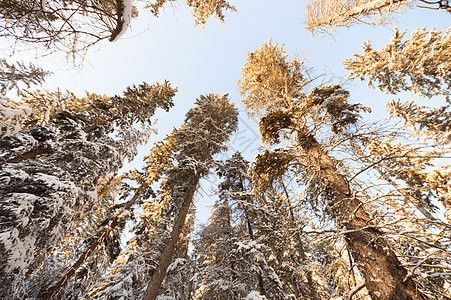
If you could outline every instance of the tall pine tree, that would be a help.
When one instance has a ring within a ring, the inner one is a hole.
[[[43,287],[33,286],[31,291],[22,286],[25,274],[30,275],[37,267],[29,268],[38,257],[52,251],[56,245],[75,224],[75,221],[90,215],[96,204],[97,198],[97,185],[101,178],[118,170],[126,158],[131,159],[135,155],[137,145],[145,140],[147,133],[134,125],[139,121],[146,130],[150,124],[150,118],[158,107],[168,110],[172,105],[172,99],[176,90],[166,83],[150,86],[144,83],[137,87],[128,88],[122,96],[109,97],[89,94],[86,98],[78,98],[70,94],[62,96],[58,93],[50,93],[38,91],[26,94],[22,99],[31,109],[32,113],[23,122],[22,130],[12,135],[2,135],[0,139],[2,165],[0,170],[1,188],[2,223],[0,248],[2,253],[1,264],[3,285],[10,287],[2,290],[5,294],[1,297],[10,297],[15,294],[30,293],[31,297]]]
[[[368,209],[360,199],[355,197],[345,174],[341,173],[339,169],[340,165],[331,156],[327,144],[319,139],[324,137],[324,133],[338,137],[352,128],[358,121],[359,113],[367,109],[360,105],[348,103],[349,93],[338,86],[319,86],[309,92],[305,90],[309,80],[302,63],[296,60],[289,60],[281,47],[266,42],[260,49],[248,55],[248,60],[242,71],[242,77],[239,82],[245,105],[252,115],[260,115],[260,129],[263,140],[269,144],[278,144],[281,138],[287,138],[293,144],[294,158],[303,167],[304,175],[298,179],[308,190],[312,199],[320,200],[324,202],[323,212],[332,218],[338,227],[345,231],[343,235],[352,257],[364,279],[368,292],[373,299],[424,299],[417,286],[401,263],[389,244],[383,237],[383,232],[377,228]],[[274,172],[270,165],[266,165],[266,172]]]
[[[180,263],[182,258],[173,257],[175,252],[177,256],[186,252],[186,240],[182,236],[186,237],[190,233],[186,231],[187,215],[192,205],[193,197],[199,183],[199,179],[207,175],[214,162],[213,156],[226,149],[225,143],[236,129],[238,120],[236,108],[230,103],[227,95],[221,96],[214,94],[208,94],[197,99],[195,105],[186,115],[185,123],[180,129],[176,129],[162,142],[155,145],[147,159],[148,164],[143,173],[136,178],[142,184],[149,187],[153,184],[158,186],[157,195],[153,196],[147,192],[143,192],[144,203],[143,212],[139,217],[139,221],[133,230],[135,234],[124,251],[117,260],[110,274],[106,275],[89,294],[89,297],[113,299],[119,298],[132,299],[143,297],[155,299],[159,293],[168,268],[176,260]],[[164,289],[160,291],[165,293]]]
[[[217,168],[218,175],[223,179],[218,187],[219,199],[215,204],[208,222],[201,230],[195,243],[194,253],[198,266],[196,276],[197,281],[195,299],[243,299],[247,297],[265,297],[269,299],[284,299],[288,297],[284,290],[278,275],[272,267],[269,261],[272,254],[272,248],[265,244],[266,240],[261,229],[266,217],[261,206],[257,204],[251,192],[250,178],[247,173],[250,164],[237,152]]]

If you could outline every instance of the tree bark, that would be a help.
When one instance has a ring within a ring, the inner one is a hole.
[[[142,300],[155,300],[158,295],[161,285],[165,277],[166,272],[172,260],[172,257],[175,251],[177,243],[179,242],[182,231],[185,224],[187,214],[192,203],[194,194],[198,184],[200,177],[199,175],[195,175],[192,182],[189,187],[184,197],[182,205],[174,223],[173,228],[170,239],[167,244],[160,258],[158,266],[153,273],[152,278],[149,283]]]
[[[310,270],[306,271],[307,283],[307,289],[304,285],[302,288],[297,287],[296,277],[293,276],[292,278],[293,285],[296,285],[296,291],[298,295],[302,294],[303,299],[317,299],[316,291],[315,282],[312,275],[314,273]],[[296,223],[297,224],[293,210],[293,207],[291,203],[289,194],[285,184],[282,179],[280,180],[283,188],[286,199],[288,203],[290,218],[291,226],[296,227]],[[298,239],[298,243],[296,244],[296,248],[301,257],[303,261],[307,261],[307,257],[305,253],[304,247],[302,243],[300,233],[296,229],[294,237]]]
[[[364,278],[366,287],[372,299],[377,300],[403,300],[412,299],[425,300],[424,296],[419,292],[415,283],[407,274],[406,270],[402,265],[386,241],[382,239],[383,234],[373,224],[370,217],[359,200],[351,196],[351,191],[348,183],[344,176],[339,174],[334,162],[322,149],[320,145],[311,133],[304,129],[298,132],[298,143],[303,152],[309,155],[318,169],[319,175],[325,186],[325,191],[328,203],[328,213],[333,216],[338,226],[342,227],[346,230],[344,236],[353,258]]]
[[[242,206],[244,213],[247,225],[248,231],[249,236],[252,241],[254,241],[254,235],[251,223],[251,220],[248,212],[246,206]],[[256,274],[258,283],[258,287],[260,294],[266,297],[266,292],[263,278],[260,272],[257,271]],[[240,188],[242,192],[245,192],[245,190],[242,178],[240,178]],[[242,201],[246,201],[246,197],[240,200]]]
[[[7,160],[6,162],[9,163],[18,163],[29,158],[32,159],[36,158],[39,155],[46,154],[44,153],[50,152],[51,148],[44,144],[43,145],[39,145],[36,147],[32,149],[17,156]]]
[[[258,287],[260,294],[266,297],[266,292],[263,278],[260,272],[257,271],[256,274],[258,283]],[[249,236],[252,241],[254,241],[254,237],[253,230],[252,228],[250,219],[246,208],[244,206],[243,208],[244,212],[248,230]],[[241,185],[243,192],[244,190],[244,188],[242,184]]]

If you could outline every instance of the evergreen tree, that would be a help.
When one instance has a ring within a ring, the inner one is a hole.
[[[31,114],[31,110],[28,106],[23,103],[18,102],[8,97],[0,95],[0,134],[5,135],[10,135],[19,131],[20,131],[22,124],[28,115]]]
[[[185,123],[180,129],[176,129],[162,142],[155,145],[147,159],[147,166],[142,174],[137,175],[137,179],[141,184],[149,187],[153,184],[158,185],[157,195],[153,196],[145,188],[141,197],[145,200],[142,213],[139,217],[139,221],[133,230],[135,234],[128,244],[127,248],[116,261],[111,273],[106,275],[87,296],[94,298],[118,299],[122,297],[126,299],[134,299],[142,297],[147,289],[146,297],[157,298],[168,268],[172,264],[171,272],[176,271],[175,266],[186,258],[186,240],[180,236],[188,237],[189,232],[183,231],[192,226],[192,222],[187,218],[200,178],[207,175],[210,169],[214,164],[213,156],[227,148],[224,144],[236,129],[237,123],[237,112],[233,105],[229,103],[228,97],[209,94],[196,100],[196,106],[189,110],[186,116]],[[163,286],[161,293],[167,294]],[[191,224],[188,228],[185,224]]]
[[[239,82],[246,107],[254,115],[260,114],[260,129],[263,140],[269,144],[278,144],[281,138],[288,138],[293,145],[292,154],[305,175],[297,178],[306,188],[312,201],[323,201],[323,213],[327,213],[334,221],[336,225],[344,230],[343,236],[352,258],[364,279],[366,288],[372,299],[424,299],[417,286],[401,263],[389,244],[383,237],[383,232],[378,228],[366,206],[359,198],[354,197],[349,182],[339,169],[340,165],[331,156],[327,139],[320,143],[324,133],[339,140],[333,140],[340,145],[339,138],[349,132],[348,139],[353,135],[349,130],[358,122],[359,113],[368,109],[358,104],[348,104],[349,93],[338,86],[319,86],[309,92],[305,91],[307,79],[303,64],[296,60],[289,60],[282,49],[269,43],[249,55],[246,65],[242,68],[242,77]],[[278,171],[262,160],[260,170],[267,174]]]
[[[379,50],[374,50],[369,41],[362,46],[363,54],[356,54],[353,59],[348,59],[344,61],[345,68],[351,71],[348,78],[353,79],[358,78],[362,81],[368,77],[368,85],[390,94],[396,94],[402,91],[410,91],[423,97],[432,97],[436,95],[444,95],[448,98],[451,85],[451,63],[449,51],[451,44],[451,33],[449,29],[441,31],[432,29],[427,33],[425,28],[415,30],[409,39],[403,41],[406,31],[402,32],[395,28],[392,40]]]
[[[122,233],[128,217],[128,202],[121,202],[131,190],[123,180],[126,176],[111,175],[99,179],[97,200],[90,212],[78,219],[53,252],[46,255],[44,264],[40,256],[33,265],[40,265],[39,276],[35,276],[29,279],[28,284],[46,287],[51,286],[47,292],[42,287],[39,298],[50,299],[56,295],[60,298],[69,299],[79,299],[106,270],[114,261],[120,253],[121,249],[120,244]]]
[[[5,59],[0,59],[0,67],[2,71],[0,73],[0,94],[5,95],[7,91],[14,89],[20,90],[18,84],[23,82],[29,89],[33,85],[38,84],[42,84],[44,81],[46,76],[50,75],[50,72],[46,71],[39,67],[31,63],[27,66],[22,62],[18,62],[15,64],[8,63]]]
[[[104,39],[114,40],[127,27],[131,17],[137,15],[137,11],[132,9],[131,1],[127,0],[113,1],[92,0],[88,1],[72,0],[41,1],[27,0],[15,0],[11,1],[1,0],[0,5],[0,18],[4,24],[0,31],[0,37],[26,45],[33,44],[43,45],[47,50],[60,49],[66,52],[74,54],[85,51],[92,45]]]
[[[350,69],[349,79],[359,78],[363,80],[368,76],[368,85],[390,94],[396,94],[402,91],[409,91],[422,97],[430,98],[441,95],[445,96],[445,102],[435,108],[417,105],[414,101],[393,100],[386,104],[392,118],[399,118],[403,120],[405,128],[412,128],[411,135],[417,138],[423,138],[425,145],[433,148],[426,154],[418,147],[396,145],[391,141],[385,141],[386,148],[385,152],[397,153],[408,152],[411,158],[407,161],[400,159],[386,160],[387,168],[390,172],[383,173],[391,178],[392,183],[399,178],[406,183],[405,196],[418,204],[426,207],[430,211],[434,211],[433,199],[440,201],[444,205],[446,218],[450,221],[450,212],[451,208],[447,186],[449,179],[450,168],[449,164],[438,165],[432,170],[428,170],[429,166],[434,165],[434,160],[447,155],[450,143],[451,115],[450,109],[449,90],[451,86],[451,66],[448,53],[451,36],[449,30],[437,31],[433,29],[428,33],[423,29],[414,31],[408,40],[402,41],[405,32],[401,33],[395,28],[392,41],[388,43],[379,51],[373,49],[369,43],[362,46],[364,53],[344,62],[345,68]],[[426,213],[427,217],[431,218],[430,214]]]
[[[75,63],[79,58],[83,59],[85,52],[93,45],[107,39],[111,42],[117,41],[128,29],[131,19],[138,16],[138,9],[132,5],[132,0],[56,0],[50,1],[44,0],[40,1],[34,0],[0,0],[0,18],[3,24],[0,30],[0,38],[24,45],[37,45],[42,46],[49,51],[61,50],[71,55]],[[186,0],[186,4],[193,9],[192,13],[196,25],[204,25],[206,21],[211,15],[215,15],[221,23],[224,19],[224,11],[236,9],[226,1]],[[158,16],[160,9],[168,2],[172,2],[176,0],[157,0],[146,3],[145,8],[149,8],[154,16]]]
[[[196,262],[199,266],[196,274],[196,278],[199,282],[196,290],[195,299],[243,299],[254,285],[252,278],[255,277],[246,266],[243,266],[243,262],[240,263],[240,257],[237,257],[231,253],[236,247],[235,243],[239,241],[242,237],[232,225],[231,216],[231,209],[226,201],[216,202],[212,211],[207,225],[202,228],[196,241],[195,255],[197,259]]]
[[[238,121],[236,108],[230,104],[226,96],[220,96],[212,94],[205,97],[201,96],[196,102],[197,107],[190,110],[187,114],[185,122],[187,126],[185,131],[181,131],[178,133],[185,142],[180,151],[176,156],[178,164],[169,174],[172,175],[165,184],[172,187],[174,198],[179,197],[183,197],[177,205],[175,217],[170,238],[160,258],[158,266],[155,270],[144,295],[143,299],[150,300],[156,299],[167,269],[171,261],[181,234],[189,208],[192,204],[194,192],[197,187],[200,178],[207,175],[209,171],[209,167],[214,163],[212,156],[226,149],[224,143],[228,140],[230,135],[236,130]],[[181,189],[180,193],[177,191]]]
[[[162,85],[149,86],[144,83],[138,87],[128,88],[123,97],[98,97],[93,94],[81,99],[70,94],[55,105],[51,104],[55,94],[39,92],[29,93],[23,100],[32,110],[21,130],[13,135],[2,135],[0,140],[2,164],[0,174],[2,187],[0,193],[2,213],[1,218],[1,264],[3,285],[9,287],[2,290],[6,299],[15,294],[30,293],[31,298],[45,286],[32,286],[30,291],[22,284],[26,272],[30,278],[32,272],[41,268],[31,267],[41,255],[46,256],[74,225],[75,221],[90,215],[96,205],[97,197],[97,185],[102,177],[118,170],[125,158],[131,159],[135,154],[137,145],[144,140],[147,134],[133,125],[137,122],[141,122],[145,130],[150,124],[150,118],[158,107],[168,110],[172,105],[172,98],[175,91],[167,82]]]
[[[392,230],[395,234],[398,249],[402,249],[407,264],[414,267],[410,273],[423,274],[416,279],[428,298],[437,299],[449,297],[449,280],[435,274],[447,271],[449,255],[446,236],[449,236],[450,210],[449,191],[450,165],[442,159],[447,157],[450,150],[449,127],[449,75],[446,46],[449,41],[448,31],[434,31],[416,30],[409,39],[402,41],[404,34],[395,30],[393,40],[378,51],[365,46],[363,55],[356,55],[354,60],[347,60],[344,65],[351,70],[350,78],[369,76],[370,85],[390,94],[396,94],[401,91],[409,91],[422,97],[427,97],[436,102],[435,107],[420,106],[413,101],[393,100],[387,104],[391,118],[404,120],[404,130],[383,138],[373,138],[366,149],[358,148],[359,156],[389,184],[394,188],[390,195],[386,195],[385,202],[392,207],[402,207],[403,216],[392,215],[392,223],[397,225]],[[391,54],[390,47],[398,49],[405,54],[401,60],[398,56]],[[448,223],[441,217],[436,216],[440,207],[444,208],[444,216]],[[389,69],[380,66],[388,63],[392,65]],[[403,228],[409,228],[409,233],[402,234]],[[360,65],[363,60],[367,64],[366,68]],[[416,208],[423,216],[414,213]],[[436,96],[444,95],[445,101]],[[381,57],[377,61],[369,57]],[[405,62],[410,64],[411,68],[406,68]]]
[[[43,83],[45,79],[50,73],[37,66],[30,63],[28,66],[21,62],[13,63],[9,63],[4,59],[0,59],[0,134],[7,135],[18,132],[21,128],[22,124],[31,113],[31,109],[22,101],[16,99],[12,99],[6,96],[7,92],[14,89],[19,93],[22,89],[21,84],[24,84],[28,88],[34,85]]]
[[[193,290],[194,284],[193,280],[195,275],[195,264],[192,255],[188,254],[190,244],[192,240],[192,235],[194,230],[195,210],[193,206],[192,206],[187,216],[186,222],[182,231],[180,240],[177,245],[172,261],[168,268],[157,299],[171,300],[182,299],[192,299],[193,295]]]
[[[219,22],[223,22],[225,17],[224,12],[227,10],[236,11],[235,7],[231,5],[228,1],[222,0],[213,1],[203,0],[185,0],[187,5],[192,8],[192,14],[195,21],[195,25],[199,25],[203,27],[205,25],[206,21],[211,15],[215,15]],[[152,13],[156,16],[158,16],[160,10],[166,3],[171,2],[176,2],[176,0],[151,0],[146,7],[150,9]]]
[[[317,251],[314,241],[304,234],[303,230],[307,225],[309,218],[302,212],[306,208],[298,204],[300,200],[294,200],[297,196],[286,183],[295,181],[299,171],[293,163],[293,152],[282,148],[271,149],[257,155],[251,166],[250,173],[253,186],[253,192],[260,207],[256,214],[259,220],[257,228],[264,243],[271,248],[271,266],[275,270],[284,286],[285,291],[299,299],[306,299],[327,298],[331,296],[328,290],[327,279],[320,283],[315,281],[314,278],[327,278],[332,275],[321,270],[321,262],[312,254]],[[272,165],[271,173],[264,170],[265,165]]]
[[[357,1],[337,0],[311,0],[306,5],[306,28],[313,32],[320,30],[326,31],[330,31],[336,27],[349,26],[356,22],[360,22],[373,25],[380,25],[392,23],[390,16],[394,13],[398,13],[404,10],[415,6],[424,8],[442,10],[451,12],[451,7],[448,0],[442,1],[438,1],[420,0],[416,1],[412,0],[397,0],[393,1],[385,0],[361,0]]]
[[[274,249],[270,243],[263,228],[267,225],[268,215],[264,207],[256,201],[251,192],[252,187],[247,172],[250,164],[239,153],[235,153],[231,158],[227,160],[216,170],[223,180],[218,186],[219,198],[214,207],[207,225],[202,228],[196,241],[194,252],[197,258],[198,268],[196,276],[197,283],[195,299],[243,299],[248,296],[259,297],[267,299],[287,299],[291,291],[285,291],[277,269],[273,268]]]
[[[388,43],[379,51],[374,49],[370,43],[366,43],[362,46],[363,54],[356,54],[354,59],[348,59],[344,61],[344,67],[352,72],[347,76],[351,79],[358,78],[363,81],[368,76],[368,85],[388,93],[393,94],[403,91],[410,91],[424,97],[431,97],[437,95],[444,95],[448,97],[449,90],[451,86],[451,66],[449,50],[451,43],[451,30],[436,31],[434,28],[427,32],[425,28],[415,30],[410,38],[403,41],[406,31],[402,32],[395,28],[392,40]]]

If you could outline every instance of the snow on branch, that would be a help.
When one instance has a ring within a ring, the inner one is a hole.
[[[115,29],[112,33],[109,40],[111,42],[115,42],[123,35],[124,35],[128,28],[130,24],[132,9],[132,7],[131,0],[118,0],[117,3],[117,13],[118,17],[117,21],[118,21],[117,25]]]
[[[31,114],[31,108],[25,105],[16,102],[5,96],[0,96],[0,133],[7,135],[10,135],[17,132],[21,130],[21,120],[27,116]]]
[[[377,15],[373,20],[369,21],[370,24],[377,25],[387,24],[391,22],[384,18],[387,12],[398,12],[410,6],[413,0],[359,0],[355,1],[349,0],[311,0],[306,4],[307,28],[313,32],[319,29],[324,29],[328,30],[338,26],[348,26],[356,21],[360,21],[373,15]]]

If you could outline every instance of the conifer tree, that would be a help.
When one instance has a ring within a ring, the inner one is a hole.
[[[213,155],[218,153],[226,149],[224,144],[237,127],[237,111],[228,101],[227,96],[208,95],[206,96],[201,96],[196,102],[197,107],[193,108],[187,113],[186,120],[186,132],[182,131],[177,134],[186,139],[181,151],[176,156],[178,164],[175,169],[170,174],[174,171],[177,172],[164,184],[170,184],[176,192],[180,186],[182,190],[179,196],[177,191],[174,196],[183,197],[177,205],[175,217],[170,238],[160,258],[158,266],[155,270],[142,299],[150,300],[156,299],[167,269],[171,261],[181,234],[189,208],[192,204],[194,192],[197,187],[200,177],[208,174],[209,168],[213,162]]]
[[[200,265],[196,274],[196,279],[199,283],[196,289],[195,299],[243,299],[250,292],[250,288],[254,285],[252,281],[253,274],[245,267],[238,263],[240,261],[231,253],[240,236],[232,226],[231,208],[225,200],[216,203],[209,218],[208,224],[203,227],[196,242],[195,254],[197,259],[196,263]]]
[[[5,96],[9,90],[16,90],[18,95],[22,89],[22,85],[26,85],[27,89],[33,85],[42,84],[46,78],[50,73],[37,66],[30,63],[27,67],[23,62],[10,63],[4,59],[0,59],[0,134],[7,135],[18,132],[21,128],[22,124],[29,114],[31,114],[31,109],[22,101]]]
[[[194,252],[197,258],[198,267],[196,278],[199,282],[196,287],[195,299],[242,299],[248,297],[266,297],[266,299],[287,299],[293,291],[287,289],[274,262],[275,250],[265,229],[270,218],[270,214],[265,206],[254,198],[251,192],[252,188],[248,174],[249,163],[238,152],[216,169],[223,181],[218,185],[219,198],[214,207],[208,223],[202,228],[196,241]]]
[[[60,50],[70,54],[74,62],[84,58],[85,52],[93,45],[103,40],[116,41],[127,31],[132,19],[138,16],[138,8],[132,5],[132,0],[55,0],[51,1],[13,0],[9,1],[1,0],[0,5],[0,19],[3,25],[0,29],[0,38],[25,46],[33,45],[42,46],[48,51]],[[224,22],[224,11],[236,9],[226,1],[185,0],[186,4],[191,7],[195,24],[203,26],[211,15],[215,15],[220,22]],[[161,8],[167,3],[176,0],[148,0],[143,8],[149,8],[154,16],[158,16]]]
[[[299,205],[299,201],[294,201],[297,196],[286,183],[292,181],[299,175],[298,170],[293,163],[293,152],[282,148],[271,149],[257,155],[249,171],[253,187],[252,191],[256,198],[256,203],[260,204],[256,215],[259,220],[257,229],[260,233],[260,238],[271,250],[271,266],[275,270],[284,286],[285,291],[299,299],[306,299],[327,298],[331,296],[330,289],[327,279],[332,274],[322,271],[321,260],[313,255],[317,251],[314,240],[303,234],[303,228],[306,227],[309,219],[306,215],[301,213],[306,208]],[[273,165],[271,173],[262,170],[267,165]],[[322,282],[315,282],[315,278],[325,278]]]
[[[362,44],[363,54],[356,54],[353,59],[348,59],[344,61],[345,68],[350,70],[349,79],[359,78],[361,81],[368,77],[368,85],[390,94],[396,94],[402,91],[409,91],[424,97],[430,98],[436,95],[444,95],[448,97],[451,86],[451,63],[449,49],[451,45],[451,30],[436,31],[433,27],[428,33],[425,28],[415,30],[408,39],[403,40],[407,31],[400,32],[396,27],[393,32],[392,40],[379,50],[374,50],[370,42]]]
[[[399,118],[404,121],[404,128],[411,129],[410,134],[414,138],[424,140],[424,147],[431,147],[430,151],[425,151],[419,147],[413,147],[409,145],[400,145],[391,140],[384,141],[385,149],[379,149],[379,157],[383,152],[390,153],[409,153],[409,161],[402,160],[402,155],[399,159],[385,160],[386,167],[384,172],[386,179],[391,181],[402,180],[405,184],[403,195],[422,208],[422,212],[430,219],[434,219],[431,214],[435,209],[434,200],[441,202],[445,210],[445,216],[450,223],[450,196],[447,185],[450,179],[450,164],[442,164],[429,171],[429,167],[435,164],[435,160],[441,157],[445,157],[449,152],[450,142],[451,116],[450,107],[449,90],[451,86],[451,66],[449,58],[449,48],[451,37],[449,30],[437,31],[433,28],[428,32],[424,29],[418,29],[414,31],[409,39],[403,41],[405,34],[395,29],[392,40],[379,50],[374,50],[368,42],[362,46],[364,53],[354,55],[353,59],[344,60],[345,69],[351,70],[349,78],[363,80],[367,77],[369,86],[394,95],[404,90],[418,96],[429,98],[439,104],[435,107],[421,106],[412,101],[393,100],[387,103],[388,110],[392,118]],[[436,99],[443,94],[445,101]]]
[[[237,9],[227,1],[223,0],[214,1],[198,0],[185,0],[187,5],[192,8],[192,14],[195,21],[195,25],[199,25],[203,27],[210,16],[214,15],[220,22],[224,22],[225,17],[224,12],[228,10],[233,11]],[[150,0],[146,7],[150,9],[152,13],[156,16],[158,16],[160,9],[164,7],[166,3],[175,2],[177,0]]]
[[[393,1],[385,0],[360,0],[356,1],[340,0],[312,0],[306,3],[306,28],[313,32],[322,31],[331,31],[336,27],[349,26],[357,22],[374,25],[380,25],[393,23],[390,17],[393,13],[398,13],[415,6],[424,8],[442,10],[451,12],[451,7],[448,0],[441,1],[417,0],[397,0]]]
[[[389,244],[383,237],[383,232],[378,229],[366,207],[359,198],[355,197],[345,174],[340,172],[339,165],[329,154],[328,144],[319,142],[324,133],[338,137],[349,130],[358,121],[359,113],[368,109],[358,104],[352,104],[348,102],[349,93],[338,86],[319,86],[309,92],[305,91],[309,78],[301,62],[288,59],[282,48],[268,42],[255,52],[248,55],[247,63],[242,70],[242,77],[239,82],[245,105],[252,115],[263,115],[260,119],[260,129],[263,141],[269,144],[278,144],[281,138],[289,138],[294,145],[291,149],[294,159],[302,169],[305,175],[297,179],[308,189],[311,198],[324,201],[323,212],[333,219],[337,227],[345,230],[343,236],[351,255],[364,279],[366,288],[372,299],[424,299],[417,286],[401,263]],[[271,164],[260,161],[262,173],[269,174],[276,171]]]
[[[36,91],[23,97],[23,102],[27,103],[32,112],[23,123],[22,129],[14,135],[2,135],[0,139],[2,165],[0,170],[1,184],[2,225],[1,232],[1,264],[3,285],[11,287],[1,290],[6,293],[1,297],[10,297],[16,293],[32,293],[39,293],[43,286],[33,286],[31,292],[21,285],[25,275],[40,268],[30,266],[37,257],[51,252],[57,244],[74,225],[74,221],[89,215],[95,207],[97,196],[97,185],[102,177],[114,172],[120,168],[124,159],[133,159],[138,144],[143,141],[147,134],[135,126],[136,122],[141,122],[145,130],[150,124],[150,118],[158,107],[168,110],[172,105],[172,98],[176,90],[170,87],[169,83],[152,85],[143,84],[138,87],[128,88],[123,97],[117,96],[112,97],[89,95],[85,98],[77,98],[70,94],[65,97],[59,97],[55,94]],[[52,102],[56,97],[59,101]]]
[[[128,210],[129,202],[121,203],[122,199],[132,191],[123,180],[128,177],[122,175],[103,176],[99,181],[97,192],[97,200],[90,212],[79,218],[65,235],[55,250],[43,257],[39,257],[35,260],[34,265],[40,265],[39,276],[34,276],[27,280],[28,285],[42,286],[39,291],[41,299],[50,299],[56,295],[60,298],[69,299],[78,299],[85,294],[90,287],[106,270],[114,261],[120,253],[121,249],[120,244],[124,227],[129,216]],[[50,286],[50,290],[44,290]],[[41,262],[42,258],[46,261]]]
[[[192,241],[192,237],[194,229],[195,213],[195,209],[193,205],[189,211],[181,236],[180,240],[177,245],[172,261],[168,268],[157,299],[177,300],[175,299],[192,299],[193,295],[195,273],[196,269],[193,257],[189,252],[189,246]]]
[[[214,94],[208,94],[197,99],[193,108],[188,111],[184,124],[180,129],[176,129],[162,142],[156,144],[147,158],[147,165],[142,173],[137,176],[138,182],[149,187],[153,184],[159,186],[157,194],[153,196],[145,188],[141,197],[145,200],[143,207],[143,212],[139,217],[139,221],[133,230],[135,234],[124,251],[116,261],[111,273],[106,275],[91,291],[87,296],[95,299],[100,298],[115,299],[121,297],[125,299],[134,299],[144,297],[156,298],[159,293],[167,293],[164,289],[160,290],[168,268],[172,264],[171,272],[176,271],[175,267],[184,257],[187,248],[186,240],[181,236],[188,237],[189,232],[183,231],[193,225],[185,226],[193,222],[186,219],[192,205],[193,197],[199,183],[199,179],[208,174],[210,168],[215,164],[213,156],[226,149],[225,143],[235,130],[238,122],[236,109],[229,101],[227,95],[221,96]]]

